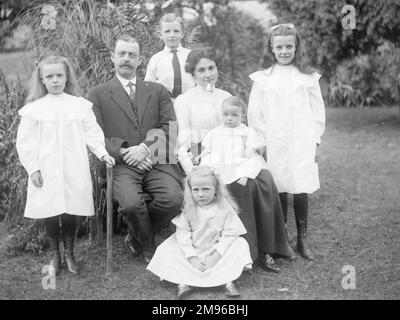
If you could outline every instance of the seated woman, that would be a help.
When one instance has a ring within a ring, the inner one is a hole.
[[[263,169],[261,164],[258,173],[256,168],[248,173],[240,173],[237,177],[239,181],[230,179],[237,176],[233,175],[224,181],[240,208],[240,217],[247,230],[246,238],[250,246],[252,257],[265,271],[280,272],[271,255],[276,254],[293,258],[295,255],[288,243],[284,226],[283,215],[278,194],[271,175],[267,170]],[[194,165],[199,163],[203,139],[210,131],[223,123],[223,117],[222,106],[225,99],[231,96],[228,92],[214,87],[218,76],[215,50],[211,48],[195,49],[189,55],[185,66],[186,70],[193,75],[196,86],[190,89],[176,99],[174,105],[178,123],[178,159],[187,176],[192,170]],[[255,156],[254,160],[260,164],[260,159]],[[220,142],[224,142],[222,137]],[[238,169],[238,173],[242,170]]]

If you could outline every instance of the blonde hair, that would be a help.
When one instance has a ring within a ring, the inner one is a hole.
[[[241,98],[238,96],[231,96],[229,97],[224,99],[223,101],[223,105],[225,105],[236,106],[240,108],[243,115],[247,114],[246,113],[246,107],[245,103],[242,98]]]
[[[34,101],[44,96],[48,93],[46,88],[42,81],[42,66],[50,64],[55,64],[59,63],[63,65],[65,70],[66,76],[66,84],[64,90],[65,93],[76,96],[80,95],[79,89],[76,83],[75,76],[72,68],[67,59],[61,56],[47,56],[38,64],[33,72],[31,79],[31,82],[28,95],[26,99],[26,103]]]
[[[183,208],[182,212],[190,221],[190,217],[196,214],[197,205],[193,197],[191,187],[191,181],[194,176],[201,177],[212,177],[214,180],[215,189],[216,189],[215,201],[220,208],[223,209],[232,210],[238,214],[239,210],[237,205],[219,176],[213,168],[205,165],[201,165],[199,166],[195,166],[190,174],[186,178],[184,182],[184,195]]]
[[[161,32],[163,23],[170,23],[176,21],[180,24],[182,32],[184,31],[184,23],[183,18],[174,13],[166,13],[160,18],[159,23],[159,28]]]

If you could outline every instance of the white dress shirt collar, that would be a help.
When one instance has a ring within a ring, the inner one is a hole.
[[[168,52],[172,52],[170,51],[174,49],[171,49],[167,46],[165,44],[163,51]],[[176,48],[177,52],[178,52],[183,49],[182,45],[180,43],[179,46]]]
[[[126,91],[127,85],[128,87],[129,82],[132,82],[135,86],[136,84],[136,74],[133,79],[130,80],[120,77],[117,73],[116,76]]]

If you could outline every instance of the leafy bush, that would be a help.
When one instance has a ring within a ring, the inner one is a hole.
[[[22,106],[25,96],[25,91],[20,81],[14,81],[10,86],[7,82],[3,73],[0,68],[0,167],[2,168],[0,171],[0,221],[5,219],[10,226],[14,226],[23,222],[22,215],[24,209],[26,184],[27,178],[26,173],[19,161],[15,146],[16,134],[19,122],[18,109]]]
[[[329,103],[334,106],[359,107],[377,105],[393,105],[399,100],[400,66],[400,50],[389,43],[386,43],[380,47],[378,51],[370,54],[363,54],[342,62],[337,68],[337,72],[331,79],[329,94]]]
[[[141,54],[147,58],[154,51],[154,47],[158,47],[159,43],[154,24],[155,17],[147,10],[142,1],[135,1],[115,6],[111,4],[107,5],[95,0],[67,0],[64,4],[58,3],[51,3],[57,12],[54,29],[43,29],[42,24],[43,15],[41,15],[42,6],[35,7],[26,12],[16,21],[20,24],[25,24],[31,27],[32,33],[26,48],[35,52],[37,61],[46,55],[53,54],[61,55],[69,59],[77,74],[79,86],[85,94],[90,88],[100,83],[104,83],[113,76],[113,64],[111,60],[112,45],[116,37],[123,33],[133,33],[141,44]],[[143,68],[138,70],[140,76],[144,73]]]
[[[35,221],[31,219],[25,219],[23,215],[26,197],[27,173],[20,163],[15,146],[17,128],[19,123],[18,109],[22,106],[26,93],[24,88],[20,80],[8,84],[1,69],[0,70],[0,166],[3,170],[0,170],[0,221],[5,220],[9,231],[9,236],[4,240],[2,251],[7,255],[14,255],[23,250],[27,250],[37,253],[41,253],[46,245],[46,239],[43,225],[43,221]]]
[[[30,220],[25,223],[21,225],[17,225],[9,230],[8,235],[0,245],[1,246],[0,251],[3,254],[7,256],[15,256],[19,254],[24,251],[28,251],[32,252],[36,254],[43,254],[45,249],[48,245],[43,220]]]

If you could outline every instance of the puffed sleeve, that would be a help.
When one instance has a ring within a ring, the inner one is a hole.
[[[311,107],[316,123],[316,130],[317,128],[316,137],[316,143],[320,144],[322,136],[325,130],[325,110],[324,103],[319,83],[320,74],[315,73],[311,76],[314,78],[313,85],[310,89],[310,101]]]
[[[264,92],[261,87],[261,85],[254,81],[249,97],[248,112],[247,116],[248,120],[248,125],[256,131],[257,137],[256,146],[266,146],[267,137],[266,136],[266,122],[264,118],[264,115],[262,111],[262,104],[264,100]]]
[[[192,232],[191,227],[189,222],[186,218],[182,212],[181,214],[174,218],[172,221],[176,226],[176,236],[178,244],[179,244],[183,251],[186,258],[197,256],[197,254],[193,246],[192,241]]]
[[[40,170],[38,158],[38,153],[40,141],[39,132],[39,121],[31,117],[22,115],[21,121],[18,128],[17,132],[16,143],[16,147],[19,158],[22,164],[28,173],[29,176],[38,170]]]
[[[229,211],[226,216],[225,220],[219,241],[212,247],[217,250],[220,255],[223,256],[228,248],[239,236],[247,233],[246,229],[238,216],[235,212]]]
[[[91,152],[99,159],[103,156],[108,154],[105,148],[105,141],[104,134],[101,128],[97,122],[93,111],[92,110],[92,103],[87,100],[83,98],[79,98],[83,109],[85,110],[85,115],[82,120],[82,125],[86,140],[86,144]]]
[[[192,160],[193,156],[191,152],[190,153],[191,139],[190,112],[190,106],[185,103],[186,99],[182,96],[178,96],[175,101],[174,104],[175,113],[177,118],[178,128],[177,151],[178,160],[187,176],[192,170],[193,166]]]

